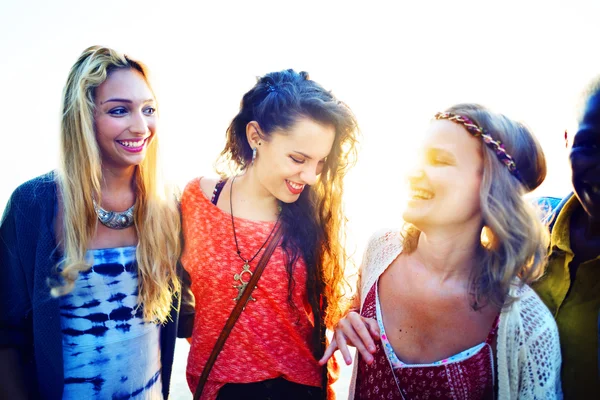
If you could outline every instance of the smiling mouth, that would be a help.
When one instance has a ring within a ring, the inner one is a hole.
[[[149,138],[150,137],[145,137],[147,138],[136,140],[116,140],[116,142],[120,145],[127,151],[131,153],[138,153],[144,150],[146,144]]]
[[[116,140],[117,142],[118,143],[125,147],[132,148],[140,147],[143,146],[143,145],[147,139],[148,138],[146,138],[135,141],[131,140]]]
[[[287,180],[286,179],[286,183],[288,187],[288,188],[293,194],[297,194],[301,193],[305,185],[304,184],[300,184]]]
[[[434,194],[432,192],[422,189],[411,189],[409,193],[410,198],[414,199],[423,200],[429,200],[434,198]]]

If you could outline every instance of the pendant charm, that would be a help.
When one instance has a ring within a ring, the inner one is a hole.
[[[93,205],[99,221],[105,226],[111,229],[116,229],[118,230],[127,228],[133,226],[134,222],[134,210],[135,204],[128,209],[122,212],[109,211],[105,210],[96,203],[95,199],[93,199]]]
[[[248,284],[249,281],[253,274],[247,261],[244,263],[242,271],[238,274],[234,274],[234,280],[239,282],[239,285],[234,285],[232,286],[238,290],[237,296],[233,300],[237,302],[241,297]],[[243,281],[244,274],[248,274],[248,281]],[[249,300],[256,301],[256,299],[251,296],[247,299]]]

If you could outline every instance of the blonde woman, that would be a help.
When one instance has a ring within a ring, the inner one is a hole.
[[[177,327],[180,307],[190,316],[186,301],[181,305],[182,272],[178,265],[180,250],[180,219],[176,198],[160,183],[158,172],[157,103],[149,82],[146,68],[139,62],[108,48],[95,46],[85,50],[71,69],[64,91],[61,131],[61,163],[59,169],[25,183],[16,189],[9,201],[1,222],[0,267],[3,278],[0,284],[0,300],[3,311],[0,317],[1,348],[0,353],[0,397],[15,399],[28,397],[50,399],[115,398],[167,398]]]
[[[557,327],[550,313],[528,284],[542,274],[548,240],[546,230],[523,195],[540,185],[546,174],[545,158],[537,141],[525,126],[475,104],[462,104],[436,115],[426,134],[420,161],[409,178],[410,196],[404,215],[405,229],[383,231],[373,237],[365,254],[355,308],[338,324],[334,338],[322,362],[339,347],[347,363],[351,362],[348,345],[356,346],[358,353],[352,391],[355,399],[407,399],[430,398],[471,399],[553,399],[562,397],[560,381],[561,357]]]

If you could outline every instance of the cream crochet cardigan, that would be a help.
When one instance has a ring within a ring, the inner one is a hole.
[[[503,310],[500,316],[499,328],[497,336],[497,355],[498,399],[563,399],[560,379],[561,363],[561,356],[558,332],[553,316],[532,289],[526,285],[519,287],[515,284],[511,289],[511,295],[519,297],[513,304]],[[363,259],[361,270],[360,292],[361,308],[369,290],[379,277],[402,251],[402,239],[399,233],[387,230],[379,232],[372,237]],[[355,361],[348,399],[353,399],[356,380],[357,366]]]

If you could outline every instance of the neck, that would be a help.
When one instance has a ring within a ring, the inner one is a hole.
[[[424,267],[443,282],[450,280],[459,280],[468,281],[472,270],[476,263],[476,254],[480,244],[480,229],[470,229],[463,227],[463,229],[450,228],[448,229],[439,229],[422,231],[420,236],[415,254],[421,261]]]
[[[586,235],[590,238],[599,238],[600,236],[600,221],[594,220],[590,218],[587,225],[586,230]]]
[[[578,212],[581,225],[584,228],[583,231],[585,237],[590,240],[600,238],[600,220],[596,219],[591,216],[580,206],[576,212]]]
[[[243,175],[240,175],[235,179],[234,198],[235,203],[244,203],[249,206],[259,214],[263,214],[278,215],[278,200],[262,185],[257,176],[256,171],[253,166],[249,166]]]
[[[101,183],[102,199],[102,203],[106,205],[125,209],[131,206],[135,200],[134,175],[136,166],[126,169],[106,168],[102,168],[102,178]]]

